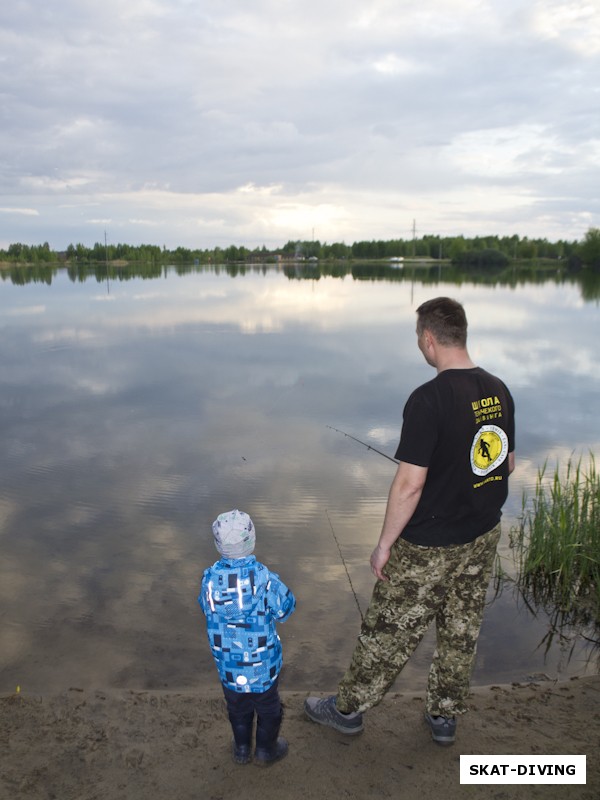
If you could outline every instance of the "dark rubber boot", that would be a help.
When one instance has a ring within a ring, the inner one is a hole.
[[[282,714],[277,717],[258,716],[256,734],[256,747],[254,755],[254,763],[259,766],[269,766],[285,757],[288,752],[288,743],[286,739],[278,736],[282,718]]]
[[[251,752],[254,713],[250,713],[245,715],[233,718],[230,717],[234,738],[232,745],[232,753],[234,762],[238,764],[246,764],[250,762],[252,757]]]

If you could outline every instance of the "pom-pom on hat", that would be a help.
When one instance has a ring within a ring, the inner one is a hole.
[[[234,559],[246,557],[253,552],[255,545],[255,528],[249,515],[236,509],[231,511],[220,514],[214,522],[212,527],[216,548],[224,557]]]

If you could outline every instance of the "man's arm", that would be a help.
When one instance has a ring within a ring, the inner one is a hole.
[[[382,570],[389,560],[391,548],[400,535],[411,518],[418,504],[427,476],[428,468],[400,462],[395,476],[390,488],[384,521],[378,544],[370,557],[371,568],[375,576],[381,580],[388,580]]]
[[[514,451],[508,453],[508,471],[509,475],[514,471],[515,467],[515,455]]]

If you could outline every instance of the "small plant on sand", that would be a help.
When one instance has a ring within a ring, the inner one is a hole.
[[[530,504],[524,492],[519,526],[510,533],[517,571],[517,583],[527,603],[553,611],[553,616],[564,625],[572,625],[593,632],[592,639],[597,642],[600,629],[600,477],[592,453],[586,472],[582,467],[581,459],[576,463],[569,459],[565,471],[561,472],[557,466],[552,476],[546,477],[546,465],[538,472],[534,496]]]

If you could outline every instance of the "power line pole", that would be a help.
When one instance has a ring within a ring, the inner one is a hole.
[[[414,258],[416,254],[416,221],[417,220],[413,219],[412,234],[412,257]]]

